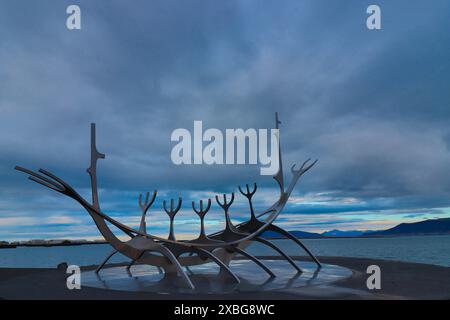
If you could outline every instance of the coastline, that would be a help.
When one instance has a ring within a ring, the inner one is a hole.
[[[316,240],[339,239],[365,239],[392,238],[415,237],[442,236],[450,235],[450,233],[438,233],[436,234],[410,234],[388,235],[370,235],[348,236],[340,236],[306,237],[296,237],[300,240]],[[83,242],[71,241],[68,243],[56,243],[34,244],[30,243],[20,244],[12,244],[0,245],[0,249],[10,249],[22,247],[53,247],[76,246],[90,245],[103,244],[109,244],[104,240],[92,242]],[[284,237],[264,237],[265,239],[270,240],[284,240],[288,238]]]
[[[96,242],[72,242],[68,243],[42,244],[18,244],[0,245],[0,249],[9,249],[23,247],[55,247],[76,246],[90,245],[103,244],[107,244],[107,242],[105,241],[100,241]]]

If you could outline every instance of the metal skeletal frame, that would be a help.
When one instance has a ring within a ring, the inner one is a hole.
[[[187,267],[214,261],[220,268],[219,277],[227,277],[236,282],[240,282],[239,278],[230,268],[230,262],[239,254],[252,261],[262,269],[271,277],[275,277],[274,273],[260,260],[244,250],[252,242],[258,242],[275,250],[298,272],[302,272],[299,266],[289,256],[273,243],[260,236],[266,231],[272,231],[288,238],[293,241],[307,253],[320,269],[321,265],[319,261],[300,240],[287,231],[273,224],[283,209],[300,177],[314,166],[317,160],[309,164],[309,159],[303,163],[300,169],[296,170],[295,165],[291,167],[292,178],[287,188],[285,188],[281,154],[280,139],[278,135],[279,170],[273,177],[279,186],[280,192],[279,199],[268,209],[258,214],[254,210],[252,199],[257,189],[257,184],[251,190],[248,184],[244,190],[239,186],[240,193],[248,199],[250,212],[249,220],[233,226],[230,217],[229,210],[236,196],[232,193],[230,199],[224,193],[222,202],[216,195],[216,202],[224,210],[225,220],[225,229],[207,236],[204,224],[205,216],[211,207],[211,199],[207,199],[205,208],[203,200],[199,200],[199,207],[192,201],[192,208],[199,217],[201,226],[198,238],[186,241],[176,240],[174,230],[174,219],[182,204],[182,198],[174,207],[174,200],[170,199],[170,207],[164,200],[163,207],[170,219],[170,229],[168,239],[148,234],[146,226],[146,214],[156,199],[157,191],[152,194],[146,193],[145,199],[140,195],[139,200],[142,216],[139,231],[127,226],[112,218],[101,210],[98,194],[97,183],[97,161],[106,157],[97,150],[95,124],[91,124],[91,161],[90,166],[87,170],[91,180],[92,204],[85,199],[66,182],[47,170],[41,169],[36,172],[18,166],[14,168],[29,175],[29,179],[75,200],[89,213],[103,237],[114,249],[99,266],[96,271],[97,273],[104,267],[111,257],[118,252],[131,259],[128,269],[137,262],[154,266],[164,270],[167,275],[178,275],[182,277],[186,286],[194,290],[194,285],[183,267]],[[129,241],[122,241],[113,232],[107,224],[111,224],[130,237]],[[276,113],[276,129],[279,129],[280,122]]]

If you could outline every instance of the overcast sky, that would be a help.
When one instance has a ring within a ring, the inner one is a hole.
[[[134,227],[139,221],[137,194],[157,188],[161,192],[149,216],[149,232],[166,235],[168,218],[161,210],[162,200],[181,195],[185,199],[182,211],[176,219],[176,233],[188,237],[198,234],[198,221],[189,208],[190,201],[210,197],[218,193],[236,191],[238,184],[258,182],[257,206],[262,209],[276,198],[276,186],[271,178],[259,176],[259,166],[175,166],[170,159],[172,130],[179,128],[192,130],[194,120],[202,120],[204,128],[273,128],[275,110],[280,113],[284,164],[286,169],[311,157],[320,159],[318,163],[300,182],[278,223],[287,229],[317,232],[333,229],[381,229],[405,222],[450,216],[450,2],[445,0],[423,1],[375,1],[382,9],[382,31],[369,31],[366,27],[366,8],[374,1],[265,1],[240,0],[216,1],[140,1],[11,1],[1,0],[0,10],[0,240],[40,238],[90,238],[100,236],[89,216],[73,201],[33,183],[12,169],[17,164],[35,169],[43,166],[68,181],[88,197],[89,125],[96,121],[98,149],[108,157],[99,163],[98,173],[102,206],[107,213]],[[82,29],[70,31],[66,28],[66,7],[78,3],[82,12]],[[208,230],[217,230],[223,223],[221,212],[215,206],[208,218]],[[242,219],[247,216],[245,203],[240,196],[232,210],[233,218]]]

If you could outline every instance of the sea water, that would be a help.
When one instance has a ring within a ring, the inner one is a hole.
[[[450,267],[450,235],[443,236],[421,236],[386,238],[348,238],[314,239],[302,240],[310,249],[313,253],[319,256],[331,256],[354,257],[392,260],[439,265]],[[111,247],[106,244],[91,245],[48,247],[20,247],[12,249],[0,249],[0,268],[52,268],[63,262],[83,266],[99,264],[111,251]],[[271,240],[290,255],[304,255],[303,251],[294,243],[288,240]],[[277,255],[273,250],[255,242],[247,250],[256,255]],[[109,262],[119,262],[130,261],[125,257],[117,253]]]

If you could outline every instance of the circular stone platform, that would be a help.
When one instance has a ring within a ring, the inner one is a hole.
[[[248,292],[268,291],[311,287],[327,285],[352,276],[352,271],[346,268],[325,263],[319,271],[315,263],[300,261],[296,262],[304,272],[298,273],[288,262],[281,260],[264,260],[264,262],[276,276],[272,278],[252,261],[246,260],[236,260],[231,262],[230,267],[242,282],[237,284],[227,277],[218,277],[219,267],[213,263],[190,267],[186,270],[197,289],[193,290],[187,289],[180,277],[166,277],[157,268],[147,265],[137,265],[132,267],[130,272],[125,266],[105,268],[98,274],[93,271],[86,271],[82,273],[82,286],[104,289],[137,292],[148,292],[165,294],[176,293],[225,293]]]

